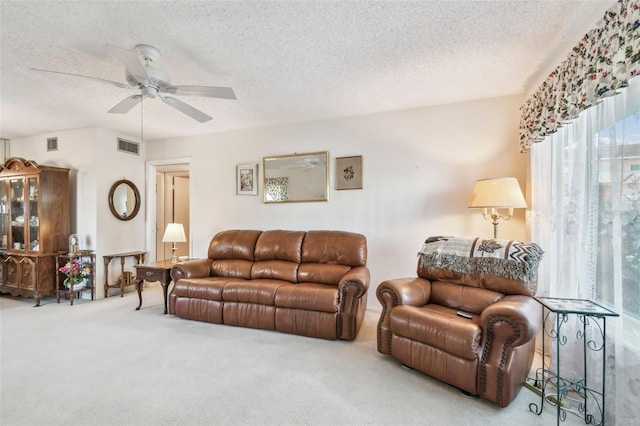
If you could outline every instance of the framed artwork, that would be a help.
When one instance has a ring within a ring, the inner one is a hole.
[[[236,195],[258,195],[258,164],[238,164],[236,167]]]
[[[336,189],[340,190],[363,189],[363,167],[362,156],[352,156],[348,157],[336,157],[336,174],[335,178],[336,182]]]

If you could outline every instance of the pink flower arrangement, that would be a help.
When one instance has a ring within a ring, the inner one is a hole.
[[[81,283],[85,279],[83,278],[89,277],[90,273],[91,273],[89,265],[81,265],[79,261],[74,260],[73,262],[68,262],[63,266],[59,268],[59,271],[65,274],[67,277],[64,281],[64,285],[68,287],[72,279],[74,285]]]

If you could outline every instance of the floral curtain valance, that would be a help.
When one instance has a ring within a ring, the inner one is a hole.
[[[605,97],[617,94],[617,89],[628,86],[628,80],[640,74],[640,0],[621,0],[606,12],[601,25],[587,33],[564,62],[559,65],[521,108],[520,133],[520,150],[525,153],[531,144],[542,141],[546,135],[553,133],[564,123],[577,117],[579,113],[595,104]]]

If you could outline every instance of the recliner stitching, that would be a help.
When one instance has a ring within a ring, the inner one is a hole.
[[[377,333],[378,351],[382,353],[381,348],[382,348],[381,341],[382,337],[381,332],[381,327],[383,320],[387,314],[387,308],[386,304],[381,304],[383,305],[383,309],[382,313],[378,322]],[[379,288],[378,292],[380,297],[386,294],[392,295],[393,303],[392,307],[399,305],[399,300],[396,294],[392,290]],[[391,341],[392,343],[391,333],[388,332],[387,343],[389,350],[389,355],[392,355],[392,350]]]
[[[497,389],[496,402],[498,405],[502,405],[503,392],[502,393],[504,378],[504,371],[508,349],[513,341],[517,340],[520,336],[519,328],[511,321],[500,317],[493,317],[488,323],[487,337],[483,351],[479,373],[479,395],[484,398],[486,391],[486,365],[488,354],[488,349],[491,345],[493,337],[493,327],[499,322],[505,322],[511,326],[514,333],[510,338],[506,339],[502,349],[499,366],[497,380]]]

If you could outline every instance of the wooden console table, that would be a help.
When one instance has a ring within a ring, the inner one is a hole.
[[[125,283],[124,276],[124,272],[125,259],[128,257],[134,257],[137,261],[138,264],[144,263],[146,251],[132,251],[134,252],[129,252],[112,254],[103,256],[104,266],[105,267],[104,286],[105,298],[109,297],[108,296],[109,287],[119,287],[121,297],[125,296],[124,295],[124,289],[125,285],[132,285],[136,282]],[[121,270],[120,281],[119,285],[115,284],[110,286],[108,277],[109,265],[113,258],[120,258]]]

